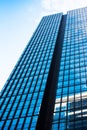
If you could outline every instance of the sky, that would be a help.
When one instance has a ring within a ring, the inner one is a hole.
[[[46,15],[62,12],[66,13],[69,9],[70,10],[87,6],[87,0],[0,0],[0,90],[1,90],[10,74],[12,71],[19,58],[22,53],[22,52],[28,43],[32,35],[39,23],[42,17]]]

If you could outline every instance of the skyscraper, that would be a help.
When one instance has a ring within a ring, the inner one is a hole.
[[[87,71],[87,24],[87,8],[75,9],[77,10],[68,11],[66,15],[63,15],[63,13],[60,13],[43,17],[41,21],[31,39],[18,61],[3,88],[1,92],[1,96],[0,105],[1,106],[0,115],[1,119],[0,124],[0,129],[5,130],[23,129],[25,130],[29,129],[30,130],[73,130],[78,130],[87,129],[87,77],[86,79]]]

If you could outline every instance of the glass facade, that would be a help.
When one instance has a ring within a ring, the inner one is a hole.
[[[23,129],[28,130],[26,129],[35,130],[38,118],[40,111],[41,106],[47,81],[50,68],[55,47],[57,37],[61,21],[62,16],[62,12],[61,13],[44,17],[43,17],[40,23],[30,41],[24,51],[7,81],[1,92],[1,96],[0,105],[1,106],[0,113],[1,120],[0,123],[0,129],[6,130],[11,129],[9,130],[19,129]]]
[[[59,73],[57,87],[56,92],[56,96],[54,109],[52,126],[52,130],[86,130],[87,128],[87,8],[81,8],[83,9],[79,9],[71,11],[70,10],[67,14],[67,17],[65,30],[64,39],[63,43],[62,50],[61,60]]]
[[[47,16],[43,17],[41,21],[31,39],[25,49],[11,74],[8,79],[1,92],[0,108],[0,130],[16,130],[14,129],[33,130],[37,129],[44,130],[59,130],[87,130],[87,71],[87,12],[87,8],[75,9],[77,10],[68,11],[66,15],[64,15],[61,13]]]

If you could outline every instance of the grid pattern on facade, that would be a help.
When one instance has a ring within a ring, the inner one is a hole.
[[[57,87],[56,94],[55,104],[54,109],[52,126],[52,130],[78,130],[87,129],[87,86],[87,43],[87,19],[86,21],[87,15],[87,8],[82,8],[84,9],[79,9],[67,12],[67,18],[65,32],[64,40],[62,50],[61,61],[59,74]]]
[[[11,129],[11,130],[16,128],[17,129],[30,129],[34,130],[35,129],[38,118],[43,97],[49,72],[52,59],[56,42],[57,37],[60,24],[62,15],[62,13],[58,14],[57,14],[44,17],[43,18],[40,23],[38,27],[30,41],[20,58],[13,71],[6,83],[4,87],[1,92],[1,98],[0,102],[1,108],[0,112],[1,120],[0,125],[0,129],[5,129],[3,130]]]

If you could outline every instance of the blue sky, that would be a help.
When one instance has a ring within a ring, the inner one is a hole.
[[[28,42],[33,33],[36,28],[42,17],[42,16],[55,13],[62,12],[66,13],[67,10],[69,10],[82,7],[86,7],[87,5],[87,0],[48,0],[0,0],[0,89],[2,88],[4,84],[11,72],[18,60],[21,54]]]

